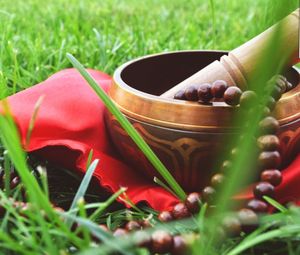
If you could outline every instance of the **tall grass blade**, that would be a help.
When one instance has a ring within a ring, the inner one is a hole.
[[[79,200],[79,199],[83,198],[87,190],[93,175],[94,171],[95,171],[99,161],[98,159],[97,159],[93,161],[90,166],[87,170],[82,180],[74,198],[70,207],[69,211],[73,210],[76,207]]]
[[[75,57],[68,53],[67,56],[70,61],[73,65],[80,73],[103,102],[107,108],[116,118],[124,129],[137,145],[138,147],[145,155],[159,173],[165,180],[170,187],[178,197],[182,200],[184,200],[186,196],[185,192],[183,190],[166,168],[159,159],[149,146],[131,124],[123,115],[120,111],[106,94],[103,90],[92,77],[79,62]]]
[[[275,200],[269,197],[265,196],[262,197],[271,205],[275,208],[279,210],[281,212],[286,212],[289,210]]]
[[[53,212],[49,201],[45,195],[40,188],[38,183],[34,176],[31,173],[27,166],[25,154],[21,146],[19,135],[15,124],[13,120],[10,112],[9,107],[6,101],[2,101],[4,111],[4,115],[0,115],[0,136],[3,143],[9,154],[10,158],[16,169],[22,181],[25,186],[30,200],[38,206],[46,211],[51,214]]]
[[[93,212],[90,216],[89,218],[91,221],[95,221],[112,203],[122,194],[128,189],[123,187],[116,192],[105,202],[100,204],[98,208],[98,209]]]
[[[5,179],[4,181],[5,193],[8,198],[10,194],[10,187],[11,175],[10,177],[11,171],[11,162],[9,157],[8,152],[6,149],[3,154],[4,156],[4,167]]]

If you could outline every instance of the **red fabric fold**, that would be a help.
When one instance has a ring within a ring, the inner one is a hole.
[[[44,96],[33,130],[29,145],[26,149],[30,152],[39,151],[48,159],[73,169],[84,173],[89,152],[93,149],[95,157],[101,160],[94,174],[100,185],[112,192],[116,191],[122,186],[128,188],[127,195],[134,203],[145,201],[156,210],[168,210],[178,201],[174,196],[144,177],[142,173],[125,164],[114,150],[106,130],[104,120],[104,106],[77,71],[73,69],[66,69],[55,74],[43,82],[12,96],[8,99],[17,124],[20,130],[21,138],[24,145],[29,124],[35,105],[40,96]],[[283,176],[283,183],[276,189],[276,198],[283,202],[300,200],[300,156],[298,156],[291,165],[284,170]],[[93,70],[88,70],[103,89],[107,91],[111,82],[111,77],[104,73]],[[242,199],[251,197],[251,192],[246,192],[238,197]]]

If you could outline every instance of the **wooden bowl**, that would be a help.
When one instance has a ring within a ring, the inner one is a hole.
[[[209,106],[184,101],[160,98],[159,95],[215,60],[228,53],[221,51],[179,51],[147,56],[126,63],[117,69],[114,75],[113,83],[109,92],[110,97],[139,132],[180,184],[188,191],[199,190],[207,183],[213,172],[218,171],[220,155],[229,148],[225,145],[230,137],[236,132],[239,127],[232,124],[232,117],[236,109],[225,105]],[[282,96],[275,109],[274,113],[280,124],[280,137],[282,144],[282,154],[286,165],[299,148],[300,124],[300,85],[296,87]],[[135,169],[151,179],[155,176],[159,177],[157,173],[111,114],[107,112],[106,117],[107,127],[114,143],[120,153]],[[295,85],[299,84],[299,73],[297,69],[292,68],[285,73],[289,81]]]

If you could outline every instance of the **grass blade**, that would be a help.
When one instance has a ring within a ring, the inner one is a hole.
[[[131,137],[138,147],[144,154],[154,167],[158,171],[168,184],[177,196],[182,200],[184,200],[186,196],[185,192],[183,190],[166,168],[159,159],[149,146],[131,124],[123,115],[120,111],[106,94],[104,91],[91,76],[79,62],[75,57],[68,53],[67,56],[72,64],[80,73],[103,102],[107,108],[116,118],[120,124],[128,134]]]
[[[119,253],[124,254],[128,255],[132,253],[130,253],[120,247],[119,244],[114,241],[114,238],[110,233],[106,232],[102,229],[95,223],[87,219],[65,213],[60,213],[60,215],[64,217],[69,221],[73,221],[77,222],[80,226],[84,226],[85,227],[96,237],[100,240],[101,240],[106,244],[115,250],[121,252]]]
[[[97,217],[101,215],[105,209],[109,206],[122,194],[127,190],[126,188],[122,187],[109,198],[106,202],[102,203],[101,204],[95,212],[93,212],[89,218],[89,219],[93,221],[97,219]]]
[[[11,169],[10,171],[11,167],[10,161],[7,149],[6,152],[5,150],[3,154],[4,156],[4,166],[5,178],[4,182],[5,186],[4,185],[5,189],[5,193],[8,198],[10,194],[10,183],[11,175],[10,177]]]
[[[26,160],[25,154],[21,146],[19,135],[8,105],[7,101],[2,101],[4,111],[4,115],[0,115],[0,136],[4,146],[7,150],[11,160],[15,167],[22,181],[25,186],[29,196],[29,199],[33,202],[38,206],[43,209],[51,215],[53,211],[49,201],[45,195],[40,188],[38,183],[34,176],[31,173],[27,165]]]
[[[153,179],[154,182],[160,186],[168,191],[172,194],[176,196],[176,194],[164,183],[158,178],[155,176]]]
[[[98,164],[99,160],[97,159],[93,161],[87,171],[78,189],[70,207],[69,211],[74,209],[76,207],[79,200],[81,198],[85,195],[86,191],[91,180],[94,172]]]
[[[281,212],[286,212],[288,211],[287,208],[286,208],[282,205],[273,199],[269,197],[265,196],[262,197],[271,205],[277,209]]]

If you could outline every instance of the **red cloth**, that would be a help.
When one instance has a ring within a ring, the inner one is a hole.
[[[25,146],[26,135],[35,104],[41,95],[45,96],[38,113],[29,145],[26,149],[30,152],[39,151],[47,158],[70,168],[84,172],[89,152],[93,148],[95,158],[101,159],[95,172],[95,176],[101,185],[110,191],[115,192],[122,186],[127,187],[127,196],[135,203],[145,200],[153,209],[162,210],[170,209],[177,201],[175,197],[143,176],[143,174],[131,168],[122,162],[114,151],[105,128],[103,112],[105,107],[77,71],[73,69],[66,69],[53,75],[44,82],[9,97],[9,102],[21,135],[22,142]],[[276,189],[277,198],[281,201],[300,199],[300,155],[284,172],[284,182]],[[89,70],[90,73],[105,90],[109,88],[111,77],[99,71]],[[251,193],[239,196],[242,198],[249,197]]]

